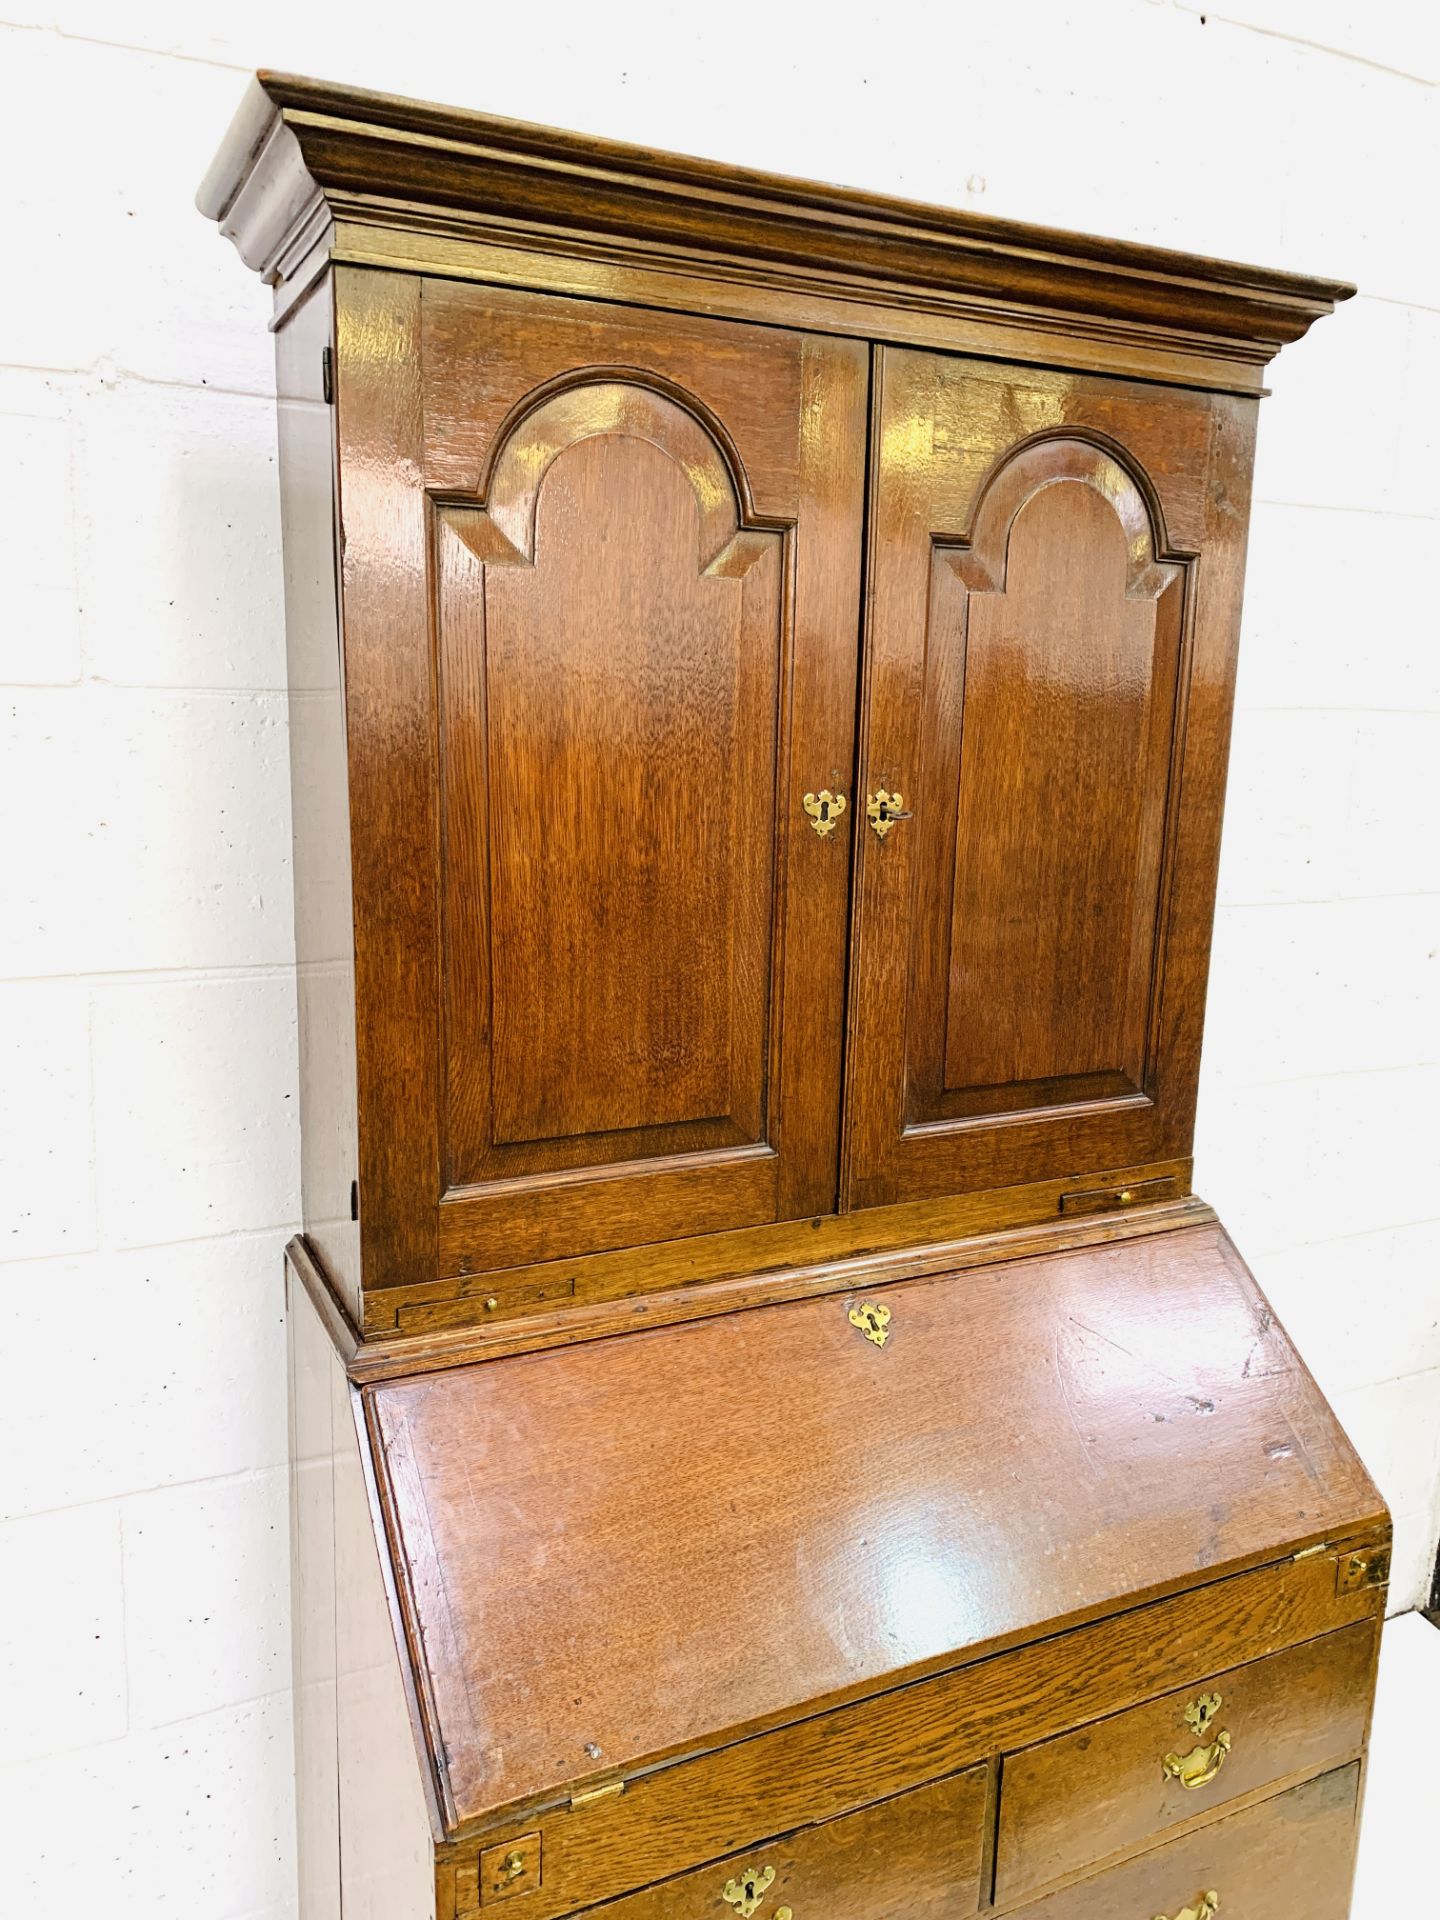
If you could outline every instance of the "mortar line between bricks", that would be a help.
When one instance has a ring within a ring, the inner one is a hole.
[[[277,397],[274,388],[238,388],[204,380],[195,381],[148,374],[140,370],[117,365],[106,356],[84,364],[54,364],[0,361],[0,374],[26,375],[48,380],[76,382],[91,379],[98,380],[105,391],[116,391],[126,383],[195,394],[212,394],[255,401],[273,406]]]
[[[254,73],[254,67],[199,54],[186,53],[177,49],[117,41],[99,36],[76,33],[50,23],[14,20],[0,16],[0,28],[46,36],[65,43],[92,45],[134,54],[147,59],[173,60],[185,64],[207,66],[219,71],[236,73],[248,77]]]
[[[284,1240],[301,1230],[301,1223],[297,1217],[285,1221],[169,1240],[144,1241],[132,1244],[101,1239],[91,1246],[56,1250],[51,1252],[10,1255],[0,1252],[0,1269],[78,1263],[161,1253],[174,1249],[226,1246],[233,1242],[258,1244],[277,1237],[282,1240],[276,1254],[277,1262],[283,1261]]]
[[[218,984],[229,981],[241,982],[265,979],[286,979],[296,975],[297,962],[292,959],[251,964],[223,963],[210,967],[73,970],[0,976],[0,986],[30,986],[76,984],[102,985],[157,984]]]
[[[1291,45],[1414,84],[1427,91],[1434,91],[1438,83],[1426,76],[1396,67],[1345,48],[1337,47],[1207,9],[1203,15],[1198,5],[1179,9],[1204,22],[1208,20],[1227,27]]]
[[[7,1511],[0,1519],[0,1529],[68,1514],[100,1511],[108,1507],[116,1508],[115,1523],[121,1537],[122,1557],[124,1545],[124,1513],[118,1510],[132,1503],[204,1487],[226,1488],[273,1479],[279,1474],[288,1478],[290,1466],[289,1458],[278,1458],[271,1463],[222,1473],[199,1475],[183,1480],[163,1481],[123,1488],[87,1499],[12,1513]]]

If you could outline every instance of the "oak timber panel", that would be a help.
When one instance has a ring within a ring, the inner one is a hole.
[[[524,1832],[541,1830],[544,1880],[526,1908],[534,1920],[547,1920],[755,1843],[789,1827],[833,1818],[884,1797],[1117,1711],[1221,1666],[1257,1658],[1345,1623],[1381,1617],[1384,1594],[1373,1590],[1337,1594],[1335,1557],[1327,1555],[1256,1570],[1076,1628],[1060,1641],[1046,1637],[890,1691],[629,1777],[621,1792],[471,1822],[483,1838],[449,1842],[444,1857],[462,1871],[474,1865],[479,1848],[510,1845]]]
[[[350,1196],[360,1170],[356,1117],[356,1013],[347,750],[340,635],[334,475],[334,417],[323,388],[323,355],[333,342],[332,290],[327,276],[292,314],[276,338],[277,418],[284,573],[296,945],[302,1186],[305,1232],[352,1317],[361,1316],[360,1247]]]
[[[937,550],[931,621],[939,622],[942,596],[970,603],[956,724],[928,740],[924,790],[938,796],[927,817],[927,848],[949,885],[948,940],[922,953],[916,996],[916,1046],[932,1075],[924,1089],[911,1080],[911,1119],[1047,1105],[1095,1091],[1141,1092],[1144,1080],[1161,850],[1178,657],[1181,574],[1149,563],[1139,584],[1113,494],[1143,515],[1143,505],[1114,462],[1084,442],[1059,440],[1031,449],[1026,499],[1010,523],[1001,578],[971,571],[972,589],[961,586],[968,557]],[[941,757],[958,758],[958,779],[941,772]]]
[[[366,1454],[356,1416],[356,1395],[292,1267],[287,1272],[291,1442],[291,1559],[299,1892],[305,1920],[434,1920],[435,1911],[434,1840],[422,1756],[407,1703],[406,1680],[382,1569],[383,1541],[371,1503]]]
[[[1138,1920],[1153,1914],[1160,1920],[1177,1920],[1186,1911],[1204,1915],[1206,1894],[1219,1896],[1214,1911],[1262,1920],[1347,1920],[1354,1872],[1359,1766],[1351,1766],[1323,1776],[1013,1912],[1012,1920]]]
[[[1244,1667],[1192,1683],[1184,1689],[1004,1760],[994,1898],[1006,1903],[1234,1800],[1285,1779],[1342,1765],[1362,1749],[1370,1715],[1378,1650],[1378,1622],[1356,1625]],[[1214,1776],[1189,1788],[1164,1770],[1166,1756],[1186,1757],[1198,1751],[1205,1759],[1195,1770]],[[1207,1710],[1198,1720],[1185,1718],[1203,1699]]]
[[[879,1802],[840,1819],[809,1826],[659,1884],[607,1906],[607,1920],[732,1920],[737,1906],[726,1892],[760,1900],[759,1920],[771,1920],[784,1905],[806,1917],[843,1913],[847,1920],[891,1920],[899,1912],[918,1920],[944,1920],[974,1912],[978,1906],[990,1769],[979,1767]],[[477,1877],[466,1871],[457,1876],[457,1912],[464,1920],[492,1906],[477,1899]]]
[[[886,349],[879,354],[861,789],[900,794],[904,812],[884,836],[860,834],[848,1078],[848,1198],[865,1206],[981,1189],[1189,1150],[1237,628],[1252,415],[1236,400]]]
[[[846,1294],[385,1384],[369,1400],[390,1489],[392,1529],[417,1644],[424,1644],[458,1819],[543,1792],[597,1763],[613,1768],[930,1670],[988,1645],[1057,1625],[1364,1523],[1382,1511],[1364,1472],[1222,1232],[1203,1227],[876,1291],[893,1313],[885,1347],[872,1346],[849,1320]]]
[[[197,202],[264,277],[302,273],[308,243],[335,221],[334,245],[382,246],[406,239],[449,255],[450,270],[493,275],[496,234],[535,252],[534,274],[560,274],[576,251],[592,255],[604,292],[649,273],[648,299],[663,305],[713,312],[726,297],[790,291],[797,308],[829,310],[829,325],[865,335],[876,325],[925,330],[937,314],[992,326],[991,353],[1017,345],[1013,318],[1034,318],[1052,355],[1080,359],[1132,348],[1153,378],[1167,362],[1193,361],[1190,377],[1218,385],[1254,370],[1355,289],[1346,284],[1010,222],[633,146],[267,71],[252,86],[201,188]]]
[[[479,562],[463,543],[493,535],[495,516],[448,509],[442,523],[454,537],[441,559],[442,741],[450,806],[445,828],[450,1098],[447,1134],[450,1184],[765,1140],[777,726],[783,665],[783,536],[775,532],[738,537],[731,484],[717,448],[675,402],[614,381],[571,391],[529,417],[504,448],[521,475],[544,474],[516,512],[534,555],[486,547]],[[547,431],[562,443],[545,467]],[[730,512],[702,510],[731,494]]]
[[[435,282],[393,288],[380,275],[342,274],[338,385],[343,444],[367,518],[346,548],[347,600],[361,635],[351,679],[354,803],[371,875],[356,895],[366,1003],[360,1113],[376,1115],[376,1152],[362,1176],[362,1223],[375,1222],[371,1288],[832,1212],[836,1205],[850,821],[826,839],[810,831],[800,800],[812,788],[848,789],[853,758],[866,354],[858,344]],[[385,502],[395,530],[423,521],[422,581],[432,598],[434,665],[408,546],[382,547],[378,517]],[[404,362],[416,405],[372,390],[376,342]]]

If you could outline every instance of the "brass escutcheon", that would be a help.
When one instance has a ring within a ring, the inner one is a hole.
[[[851,1324],[863,1333],[867,1340],[879,1347],[883,1347],[887,1340],[889,1324],[892,1316],[889,1308],[881,1304],[862,1301],[849,1311],[848,1318]]]
[[[828,837],[847,808],[848,803],[845,794],[825,788],[818,793],[808,792],[803,796],[802,805],[816,834],[821,837]]]
[[[1199,1740],[1203,1741],[1213,1720],[1217,1717],[1223,1704],[1223,1698],[1219,1693],[1212,1692],[1200,1696],[1186,1708],[1183,1716],[1185,1723]]]
[[[756,1912],[775,1877],[775,1867],[769,1866],[762,1869],[747,1868],[737,1877],[727,1881],[721,1892],[721,1898],[735,1909],[741,1920],[747,1920]]]
[[[868,822],[878,837],[883,840],[897,821],[911,817],[904,810],[903,796],[898,792],[890,792],[882,788],[868,796],[866,810]]]
[[[1220,1905],[1218,1893],[1214,1891],[1201,1893],[1195,1906],[1183,1908],[1174,1916],[1174,1920],[1212,1920]],[[1168,1920],[1166,1915],[1156,1915],[1153,1920]]]
[[[1186,1790],[1197,1790],[1207,1785],[1217,1777],[1232,1747],[1232,1734],[1221,1730],[1208,1744],[1205,1738],[1224,1704],[1219,1693],[1208,1693],[1199,1697],[1186,1708],[1183,1719],[1200,1744],[1183,1756],[1173,1752],[1166,1755],[1162,1763],[1164,1778],[1177,1780]]]

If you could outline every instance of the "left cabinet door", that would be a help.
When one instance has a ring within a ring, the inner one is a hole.
[[[461,1275],[831,1211],[836,1201],[848,869],[854,808],[805,806],[806,795],[851,795],[867,369],[861,344],[454,282],[343,269],[339,278],[337,370],[361,1064],[362,1201],[369,1287]]]

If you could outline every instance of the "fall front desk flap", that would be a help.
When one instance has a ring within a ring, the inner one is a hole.
[[[1186,1587],[1377,1521],[1384,1509],[1356,1456],[1223,1230],[1206,1224],[1129,1241],[779,1306],[387,1383],[367,1391],[402,1606],[424,1670],[417,1677],[457,1823],[510,1803],[881,1688],[1142,1598]]]

